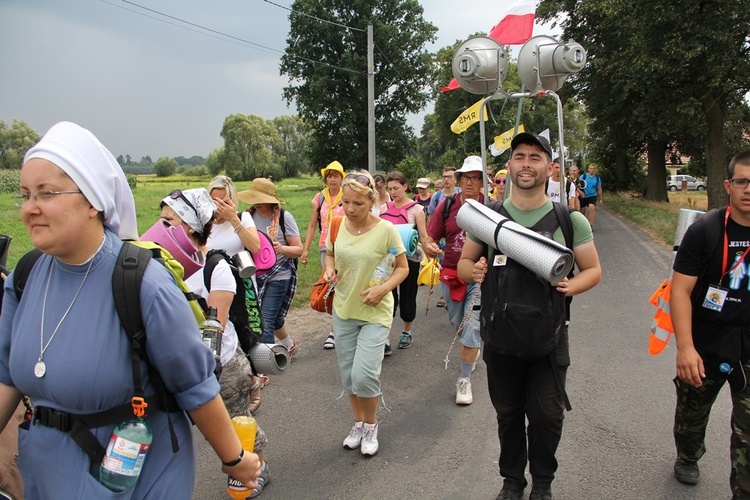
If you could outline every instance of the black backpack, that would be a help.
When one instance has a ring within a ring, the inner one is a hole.
[[[179,452],[179,446],[169,413],[182,411],[171,393],[165,387],[160,375],[150,362],[146,350],[147,333],[143,322],[140,304],[140,288],[144,273],[151,259],[161,260],[160,248],[148,249],[123,241],[112,276],[113,298],[120,321],[131,343],[131,358],[134,392],[131,402],[93,414],[72,414],[41,406],[37,407],[34,412],[34,422],[69,433],[71,437],[89,457],[92,463],[101,463],[106,452],[89,429],[118,423],[132,416],[136,407],[148,407],[149,411],[160,410],[166,412],[173,453]],[[22,256],[14,270],[14,291],[19,302],[30,274],[36,262],[42,254],[41,250],[35,249]],[[156,394],[146,396],[142,385],[140,361],[145,361],[149,371],[149,377],[156,390]]]
[[[487,275],[482,285],[481,336],[487,348],[496,352],[526,358],[538,358],[549,357],[554,367],[558,366],[554,351],[567,318],[566,299],[546,280],[507,256],[505,265],[494,266],[493,261],[500,252],[493,250]],[[570,209],[553,201],[553,209],[530,229],[550,237],[559,226],[565,236],[566,246],[572,249],[573,236]],[[487,205],[512,221],[510,216],[500,202],[494,202]],[[557,383],[567,408],[571,407],[556,368]]]
[[[257,291],[251,279],[240,278],[238,269],[233,264],[230,257],[224,250],[216,249],[207,252],[203,271],[205,288],[210,292],[211,277],[215,267],[221,260],[225,260],[229,265],[236,283],[237,289],[231,304],[228,316],[235,328],[240,346],[245,354],[249,354],[251,348],[257,344],[262,337],[263,327]]]

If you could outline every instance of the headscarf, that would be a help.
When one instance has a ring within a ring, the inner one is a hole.
[[[214,218],[215,209],[215,205],[208,191],[204,188],[196,188],[182,191],[178,190],[174,191],[162,200],[163,203],[171,207],[185,223],[198,233],[203,235],[205,226]]]
[[[50,128],[40,141],[25,154],[24,163],[34,158],[39,158],[52,162],[73,180],[90,204],[97,210],[103,213],[104,225],[122,239],[134,240],[138,239],[137,223],[134,199],[122,169],[108,149],[89,131],[71,122],[60,122]]]

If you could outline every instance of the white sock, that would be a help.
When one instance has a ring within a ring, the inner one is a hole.
[[[377,425],[377,423],[371,423],[373,424],[367,423],[363,423],[364,429],[371,429],[376,427]]]
[[[289,336],[284,339],[280,340],[281,344],[286,347],[290,348],[293,346],[294,342],[290,336]]]

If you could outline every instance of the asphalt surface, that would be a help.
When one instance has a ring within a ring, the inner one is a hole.
[[[430,311],[425,315],[428,288],[420,286],[418,315],[413,327],[414,343],[408,350],[395,349],[402,323],[397,317],[392,328],[393,355],[384,361],[381,380],[386,407],[378,410],[380,452],[371,459],[341,446],[353,422],[347,398],[338,399],[341,389],[334,352],[321,349],[330,324],[324,314],[304,311],[290,313],[289,327],[300,348],[286,374],[275,376],[263,391],[263,401],[256,417],[270,438],[267,455],[273,477],[259,499],[404,499],[494,499],[502,485],[497,466],[499,449],[495,413],[488,398],[485,366],[481,361],[472,379],[474,403],[463,408],[455,405],[455,386],[460,362],[457,346],[451,353],[447,371],[444,360],[454,337],[444,309],[435,308],[438,292],[430,297]],[[674,342],[658,357],[647,354],[648,331],[655,311],[647,300],[666,275],[672,256],[670,249],[654,242],[645,233],[600,207],[595,226],[595,239],[603,269],[603,280],[595,289],[573,299],[570,333],[572,363],[567,376],[567,390],[574,410],[566,414],[562,440],[557,453],[559,468],[552,488],[555,499],[729,499],[729,426],[731,405],[726,387],[714,407],[707,433],[707,453],[700,462],[701,482],[692,487],[677,483],[672,474],[675,451],[672,436],[674,405]],[[194,499],[226,499],[226,481],[217,458],[197,431],[196,440],[199,456]]]

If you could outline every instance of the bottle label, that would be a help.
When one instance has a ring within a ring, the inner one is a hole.
[[[242,482],[228,474],[228,479],[227,488],[228,490],[246,492],[250,491]]]
[[[147,453],[150,447],[150,443],[139,443],[127,440],[113,433],[102,466],[111,473],[134,477],[139,476]]]

